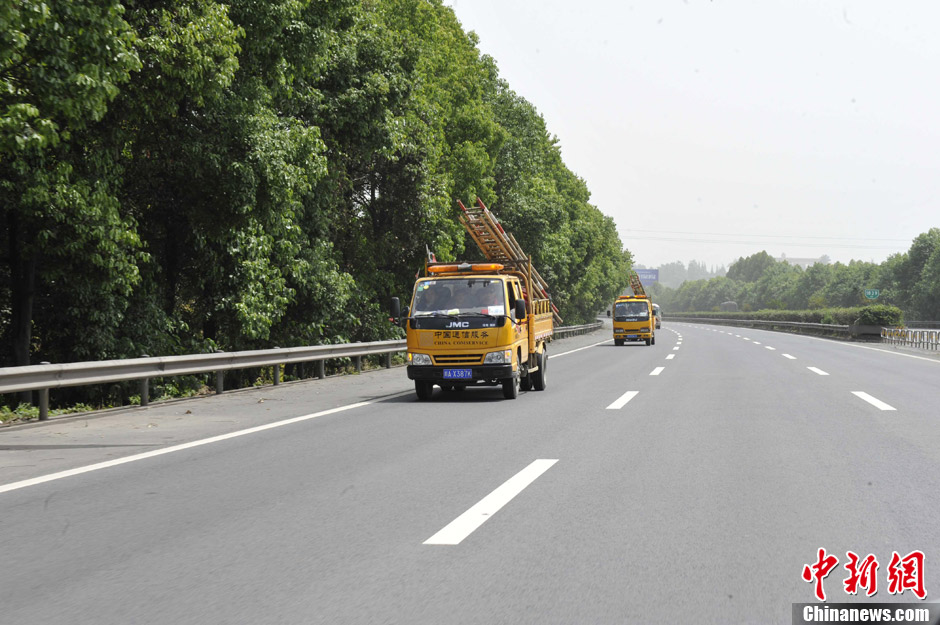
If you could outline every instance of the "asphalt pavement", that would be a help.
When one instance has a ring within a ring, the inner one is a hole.
[[[927,602],[940,597],[940,531],[935,512],[940,508],[940,360],[868,346],[765,331],[668,322],[657,332],[657,345],[614,346],[607,330],[552,343],[547,388],[504,401],[500,388],[474,388],[418,402],[402,368],[272,387],[96,416],[0,430],[0,623],[790,623],[791,603],[813,601],[814,586],[800,575],[822,547],[840,561],[823,585],[830,601],[918,601],[911,591],[888,593],[891,553],[924,552]],[[846,551],[878,557],[877,596],[847,595],[844,589]]]

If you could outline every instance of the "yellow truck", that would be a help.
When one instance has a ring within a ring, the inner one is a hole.
[[[392,298],[392,316],[405,326],[407,345],[407,375],[415,384],[415,391],[420,400],[431,399],[435,384],[447,392],[459,392],[472,385],[501,386],[505,399],[515,399],[520,389],[542,391],[546,388],[547,346],[552,338],[556,313],[541,279],[512,237],[504,232],[496,219],[478,199],[479,209],[463,209],[462,221],[487,258],[484,262],[439,263],[427,262],[424,276],[417,280],[409,305],[402,311],[398,298]]]
[[[654,310],[654,304],[644,290],[637,274],[630,271],[630,283],[634,295],[621,295],[613,304],[613,338],[616,346],[621,346],[627,341],[645,341],[647,346],[655,345],[655,330],[658,325],[658,319]]]
[[[615,345],[621,346],[627,341],[645,341],[647,346],[655,344],[655,319],[651,302],[647,296],[638,296],[632,295],[618,297],[613,306],[613,336]]]

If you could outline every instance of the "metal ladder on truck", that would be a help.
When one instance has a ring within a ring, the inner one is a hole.
[[[459,220],[488,260],[496,262],[517,263],[527,261],[528,257],[510,233],[505,232],[498,220],[487,208],[478,197],[476,206],[468,208],[458,199],[458,204],[462,210]],[[541,295],[545,299],[550,299],[547,284],[533,267],[532,278],[533,286]],[[562,319],[555,304],[551,303],[553,318],[556,323],[561,323]]]
[[[636,296],[644,297],[648,297],[636,272],[631,270],[629,276],[630,286]]]

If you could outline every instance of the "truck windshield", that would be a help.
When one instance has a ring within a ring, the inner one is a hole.
[[[413,311],[414,316],[430,315],[435,313],[450,314],[480,313],[499,316],[506,314],[505,294],[502,281],[498,280],[475,278],[436,279],[421,281],[416,286]]]
[[[619,302],[615,304],[614,313],[614,321],[645,320],[649,320],[649,310],[646,302],[638,301],[630,302]]]

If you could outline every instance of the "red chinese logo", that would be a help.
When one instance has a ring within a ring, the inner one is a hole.
[[[846,552],[849,562],[843,567],[849,571],[849,577],[844,580],[844,586],[847,594],[856,595],[858,590],[859,586],[867,590],[866,595],[870,597],[876,594],[877,590],[877,570],[879,566],[877,559],[874,555],[870,554],[859,564],[859,557],[854,553],[850,551]]]
[[[887,569],[888,589],[889,594],[901,594],[910,589],[921,601],[927,597],[924,583],[924,565],[925,557],[923,552],[916,550],[902,557],[894,551]],[[872,553],[862,559],[852,551],[846,551],[848,562],[843,566],[848,572],[848,576],[843,582],[844,589],[847,594],[856,595],[860,588],[865,590],[868,597],[874,596],[878,589],[877,574],[879,566],[878,560]],[[836,556],[828,554],[824,548],[819,548],[816,563],[803,565],[802,579],[807,582],[815,582],[814,590],[816,598],[820,601],[827,601],[823,584],[824,580],[836,567],[839,561]]]
[[[924,584],[924,554],[920,551],[914,551],[901,558],[897,552],[893,552],[888,568],[888,593],[893,594],[902,594],[906,590],[911,590],[919,599],[924,599],[926,595]]]
[[[825,549],[821,548],[818,551],[818,558],[816,563],[812,565],[805,565],[802,574],[804,581],[810,582],[815,579],[815,594],[817,599],[824,602],[826,599],[823,585],[823,581],[838,564],[838,560],[835,556],[827,555]]]

